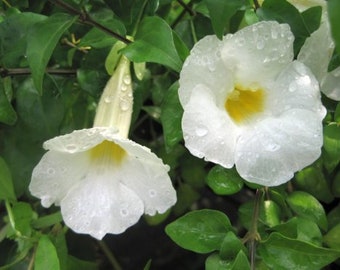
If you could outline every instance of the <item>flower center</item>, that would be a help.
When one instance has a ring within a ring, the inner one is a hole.
[[[264,91],[261,89],[253,90],[243,89],[240,87],[236,86],[234,90],[227,98],[225,102],[225,108],[228,113],[233,120],[233,121],[237,123],[241,123],[258,113],[262,112],[264,108]]]
[[[125,156],[126,155],[126,151],[116,143],[109,141],[103,141],[103,142],[95,147],[91,150],[91,157],[92,159],[100,161],[106,164],[120,164]]]

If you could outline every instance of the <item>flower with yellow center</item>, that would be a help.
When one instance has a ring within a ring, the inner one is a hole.
[[[207,36],[197,43],[186,60],[180,75],[179,99],[184,109],[182,127],[186,146],[192,154],[228,168],[235,166],[240,175],[247,181],[267,186],[279,185],[291,179],[294,173],[315,161],[320,155],[322,143],[322,120],[326,112],[321,103],[318,83],[308,68],[298,61],[293,61],[293,36],[288,25],[275,22],[261,22],[244,28],[233,35],[229,34],[220,41],[214,36]]]
[[[130,125],[133,102],[129,61],[123,55],[118,66],[105,88],[98,106],[93,128],[74,131],[69,134],[53,138],[44,143],[44,148],[48,151],[34,169],[29,189],[32,194],[40,199],[43,207],[49,207],[53,204],[60,205],[63,218],[67,226],[76,232],[89,234],[98,239],[102,239],[106,233],[118,234],[123,232],[138,221],[143,213],[150,215],[158,213],[163,213],[176,202],[176,193],[167,174],[169,167],[147,148],[132,141],[127,138]]]

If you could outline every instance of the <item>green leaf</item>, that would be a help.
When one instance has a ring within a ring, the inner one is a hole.
[[[280,224],[280,208],[274,201],[270,200],[265,200],[263,204],[264,222],[264,223],[270,227],[276,226],[276,225]]]
[[[340,2],[337,0],[329,0],[327,1],[328,9],[328,13],[329,19],[331,26],[331,30],[332,36],[334,40],[336,45],[336,49],[339,55],[340,53],[340,30],[339,32],[340,26],[340,18],[339,14],[340,6]]]
[[[311,33],[318,29],[320,25],[320,20],[322,13],[322,7],[320,6],[314,6],[316,7],[312,7],[302,12],[301,15],[302,16],[309,33]]]
[[[10,100],[6,94],[6,92],[5,88],[7,83],[5,82],[9,80],[9,84],[11,83],[10,79],[12,78],[8,77],[1,80],[0,81],[1,85],[0,86],[0,122],[4,123],[8,125],[14,125],[17,119],[17,115],[10,102]]]
[[[317,246],[321,246],[322,240],[322,235],[318,226],[315,222],[301,217],[294,217],[287,221],[288,222],[283,223],[271,228],[271,230],[278,232],[284,236],[290,238],[295,239],[313,244]]]
[[[223,0],[206,0],[204,1],[208,9],[210,16],[213,28],[216,35],[219,39],[222,39],[223,34],[226,27],[229,26],[229,22],[232,16],[245,4],[244,1],[236,0],[231,0],[227,1]]]
[[[215,250],[219,250],[227,232],[233,229],[227,216],[221,212],[214,210],[203,209],[205,210],[198,210],[190,212],[171,223],[166,228],[166,232],[174,242],[183,248],[199,253],[208,253]]]
[[[340,257],[340,251],[320,247],[304,242],[286,237],[278,233],[274,232],[265,240],[260,242],[258,249],[259,254],[268,266],[272,269],[301,269],[318,270],[334,261],[335,260]]]
[[[329,203],[334,199],[334,197],[331,192],[325,176],[320,168],[312,166],[310,166],[296,173],[295,178],[297,180],[292,183],[298,187],[298,188],[309,193],[314,196],[319,200]]]
[[[238,237],[231,231],[228,231],[226,235],[221,246],[220,252],[219,254],[221,258],[226,260],[230,259],[234,259],[240,251],[247,252],[247,250],[246,248]]]
[[[205,263],[205,269],[208,270],[246,270],[250,269],[250,266],[249,261],[245,253],[242,250],[237,253],[235,259],[231,260],[222,260],[218,254],[213,254],[208,257]]]
[[[340,223],[339,223],[328,232],[324,237],[324,242],[331,248],[336,249],[340,251]]]
[[[340,101],[336,107],[336,109],[334,115],[334,121],[336,121],[339,125],[340,123]]]
[[[161,108],[161,121],[164,133],[164,138],[166,147],[171,148],[177,144],[178,142],[182,140],[183,136],[181,126],[181,122],[183,111],[183,109],[180,104],[178,94],[178,87],[179,87],[178,83],[174,83],[169,89],[166,93]]]
[[[299,216],[300,216],[315,222],[322,230],[326,231],[328,226],[325,211],[323,207],[318,200],[311,195],[305,192],[300,191],[296,191],[290,194],[289,194],[286,200],[291,209]]]
[[[207,176],[206,181],[207,184],[216,194],[221,195],[229,195],[234,194],[238,192],[242,189],[244,182],[235,169],[228,169],[221,167],[223,166],[215,165],[209,172]]]
[[[324,151],[325,149],[324,156],[324,165],[328,171],[328,172],[332,172],[339,163],[340,161],[340,126],[334,125],[329,125],[324,127]]]
[[[0,61],[2,66],[8,68],[16,68],[27,62],[25,58],[28,33],[33,24],[41,21],[46,19],[46,16],[28,12],[8,16],[0,25]]]
[[[199,199],[200,195],[198,192],[189,185],[185,183],[181,184],[177,190],[177,202],[173,209],[174,213],[177,215],[183,214],[193,203]]]
[[[0,200],[10,200],[14,201],[16,200],[16,196],[14,190],[11,173],[5,161],[1,156],[0,158]]]
[[[188,48],[184,42],[178,34],[174,31],[172,32],[173,34],[174,44],[181,60],[184,61],[186,59],[190,52]]]
[[[340,197],[340,170],[335,176],[332,183],[332,192],[336,197]]]
[[[13,204],[12,211],[13,217],[15,224],[15,229],[25,236],[31,236],[32,231],[31,224],[32,220],[35,216],[35,215],[30,204],[23,202],[18,202]]]
[[[329,228],[333,228],[335,226],[339,223],[340,223],[340,204],[339,204],[335,207],[328,213],[327,218],[329,226]]]
[[[77,19],[79,17],[73,17],[69,15],[60,13],[57,13],[43,21],[36,23],[30,30],[29,34],[27,38],[27,57],[32,74],[35,86],[40,94],[42,94],[43,86],[43,78],[47,64],[53,52],[53,51],[62,35]]]
[[[105,61],[105,66],[106,70],[109,75],[113,75],[113,73],[118,63],[121,56],[120,50],[127,46],[127,45],[120,41],[117,41],[112,47]]]
[[[126,55],[131,61],[138,62],[152,62],[161,64],[169,67],[178,72],[180,71],[182,65],[182,61],[179,56],[174,43],[173,34],[171,29],[167,23],[162,19],[158,17],[146,17],[141,22],[137,33],[135,37],[135,41],[122,50],[122,53]]]
[[[45,228],[51,226],[60,222],[63,220],[62,217],[61,213],[60,211],[55,213],[41,217],[33,221],[32,224],[33,227],[39,229]]]
[[[35,256],[34,267],[35,270],[47,270],[45,269],[54,270],[58,270],[60,269],[58,256],[57,257],[57,252],[55,247],[47,235],[42,235],[39,240],[38,245]]]

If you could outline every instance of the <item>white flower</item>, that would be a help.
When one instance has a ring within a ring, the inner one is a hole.
[[[185,144],[192,154],[228,168],[235,166],[238,172],[245,180],[267,186],[279,185],[291,179],[294,173],[315,161],[320,155],[322,143],[322,120],[326,112],[321,103],[318,83],[308,68],[298,61],[293,61],[293,36],[288,25],[275,22],[261,22],[242,29],[233,35],[229,34],[221,41],[214,36],[205,37],[197,43],[186,60],[180,75],[179,99],[184,109],[182,122]]]
[[[298,55],[297,59],[309,67],[312,71],[320,83],[321,91],[328,97],[335,100],[340,100],[340,66],[328,73],[328,66],[335,48],[335,45],[331,35],[330,23],[329,22],[327,10],[327,4],[325,0],[290,0],[288,1],[301,11],[301,12],[311,7],[318,6],[322,6],[322,14],[320,27],[307,38]]]
[[[123,56],[120,64],[104,90],[97,112],[94,127],[89,129],[78,130],[66,135],[56,137],[44,143],[44,148],[48,151],[34,169],[29,189],[32,194],[40,199],[43,207],[49,207],[53,204],[60,205],[63,218],[67,226],[78,233],[88,233],[99,240],[107,233],[119,234],[123,232],[138,221],[143,213],[150,215],[158,213],[163,213],[176,202],[176,194],[168,174],[169,167],[147,148],[127,139],[132,109],[132,96],[131,79],[129,71],[129,61]]]

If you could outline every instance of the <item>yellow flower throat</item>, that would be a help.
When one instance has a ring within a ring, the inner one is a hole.
[[[102,161],[107,164],[120,164],[125,156],[126,156],[126,151],[116,143],[109,141],[103,141],[103,142],[96,146],[91,150],[91,158],[95,160],[99,160]]]
[[[233,92],[229,94],[225,102],[225,108],[229,115],[233,120],[235,122],[239,124],[250,118],[256,114],[262,112],[264,109],[264,91],[261,89],[255,90],[245,90],[240,87],[236,86]]]

